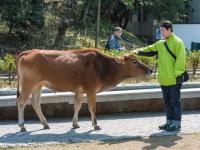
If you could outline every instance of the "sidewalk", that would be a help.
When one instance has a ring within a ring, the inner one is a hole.
[[[191,111],[183,113],[182,124],[182,129],[180,133],[175,132],[170,133],[165,131],[158,130],[159,125],[165,122],[165,117],[164,113],[132,113],[126,114],[104,115],[97,115],[98,123],[102,129],[98,131],[94,131],[89,117],[81,117],[79,122],[80,128],[78,129],[72,129],[72,125],[71,118],[48,119],[49,123],[51,129],[47,130],[42,130],[43,126],[39,122],[38,120],[26,120],[25,126],[29,132],[23,133],[19,133],[19,128],[16,121],[0,121],[0,147],[15,146],[26,146],[32,144],[49,144],[67,142],[75,142],[95,140],[102,141],[119,139],[134,138],[140,138],[152,136],[161,136],[181,134],[195,133],[200,132],[200,111]]]

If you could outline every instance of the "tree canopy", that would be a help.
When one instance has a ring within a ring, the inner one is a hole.
[[[40,35],[43,35],[43,29],[48,20],[49,16],[54,16],[55,20],[51,20],[57,28],[57,34],[54,38],[53,43],[50,44],[56,48],[61,47],[65,41],[65,37],[67,30],[71,27],[77,27],[84,30],[86,36],[88,30],[92,25],[96,24],[97,18],[96,20],[98,0],[5,0],[0,0],[0,21],[5,23],[9,30],[8,34],[14,33],[14,35],[19,37],[26,48],[30,46],[30,44],[26,44],[27,41],[36,36],[36,31],[39,32],[41,31]],[[175,22],[181,22],[187,15],[187,10],[185,6],[187,5],[189,0],[111,0],[101,0],[101,10],[100,14],[101,22],[105,22],[114,26],[120,26],[125,29],[127,25],[132,12],[132,10],[140,12],[141,8],[152,13],[155,19],[160,20],[166,19]]]

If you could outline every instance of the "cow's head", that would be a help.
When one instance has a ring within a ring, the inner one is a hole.
[[[124,65],[127,67],[125,67],[127,71],[131,77],[143,76],[150,75],[152,72],[153,71],[144,64],[142,62],[138,61],[137,57],[133,55],[128,55],[130,56],[124,56]]]

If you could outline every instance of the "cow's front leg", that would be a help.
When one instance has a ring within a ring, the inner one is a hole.
[[[95,130],[100,130],[101,128],[97,125],[96,114],[95,115],[96,111],[96,93],[94,92],[88,92],[87,94],[87,98],[89,110],[91,115],[92,122],[92,126],[93,125]]]
[[[82,103],[82,101],[83,93],[75,93],[74,104],[74,112],[73,121],[72,119],[73,125],[72,123],[73,128],[76,128],[74,129],[79,128],[78,121],[78,114],[80,110]]]

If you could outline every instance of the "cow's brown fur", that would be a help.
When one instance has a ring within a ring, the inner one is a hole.
[[[74,108],[75,108],[73,120],[73,127],[79,127],[77,123],[78,119],[78,113],[81,107],[81,99],[84,93],[86,94],[89,108],[91,114],[92,122],[96,130],[100,128],[97,125],[95,113],[96,109],[96,93],[107,89],[116,86],[120,82],[128,78],[133,78],[133,77],[146,75],[149,71],[148,67],[141,63],[137,61],[136,57],[127,56],[121,59],[116,59],[112,57],[107,56],[103,54],[97,49],[87,48],[89,49],[73,50],[66,51],[44,50],[31,50],[22,52],[18,57],[17,62],[17,73],[18,77],[17,90],[17,102],[19,118],[19,126],[21,127],[21,131],[25,131],[24,122],[24,108],[27,101],[30,95],[32,95],[31,99],[33,107],[35,110],[41,122],[45,128],[49,128],[46,120],[41,110],[40,103],[41,88],[44,86],[53,90],[58,91],[70,91],[75,93]]]

